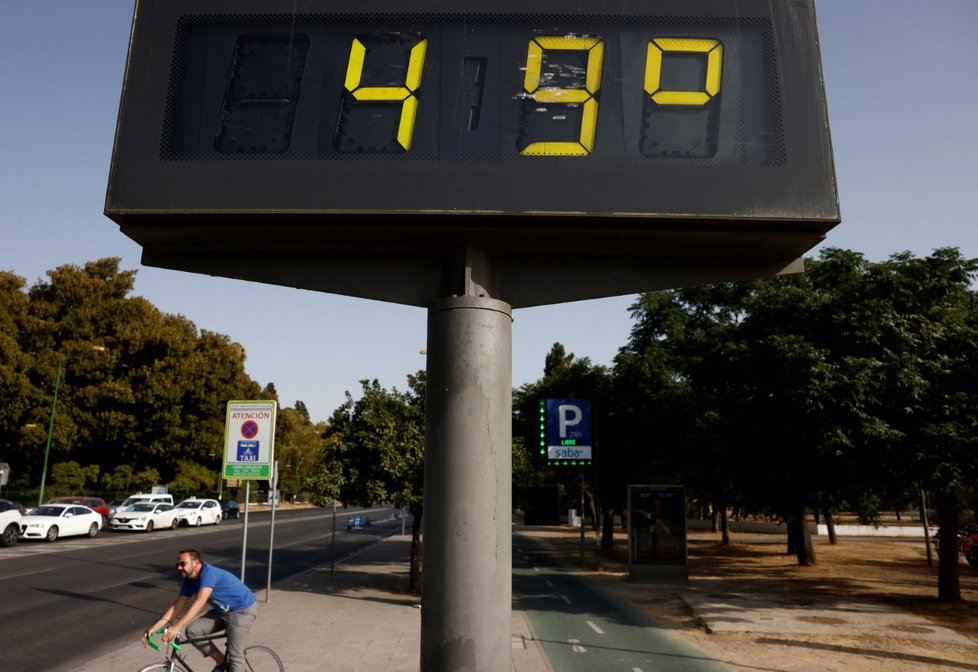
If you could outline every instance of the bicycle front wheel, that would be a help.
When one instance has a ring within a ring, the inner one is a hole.
[[[264,646],[257,645],[246,648],[244,652],[247,668],[249,672],[284,672],[284,666],[278,655],[271,649]]]
[[[147,666],[138,671],[140,672],[191,672],[178,661],[174,660],[171,662],[158,662]]]

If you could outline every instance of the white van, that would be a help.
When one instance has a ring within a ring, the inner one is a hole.
[[[153,503],[151,504],[164,503],[172,506],[175,503],[171,494],[153,494],[137,493],[132,495],[128,498],[117,508],[117,512],[129,510],[133,505],[143,503]]]

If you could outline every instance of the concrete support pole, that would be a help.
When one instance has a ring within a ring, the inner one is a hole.
[[[421,666],[422,672],[508,672],[512,667],[511,622],[511,501],[512,313],[509,304],[483,296],[466,295],[439,300],[428,309],[426,431]]]

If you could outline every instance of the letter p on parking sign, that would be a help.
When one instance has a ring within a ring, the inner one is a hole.
[[[546,439],[548,460],[563,465],[587,464],[592,458],[591,408],[589,399],[548,399],[545,404],[546,408]]]

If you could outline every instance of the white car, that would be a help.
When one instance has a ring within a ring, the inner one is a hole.
[[[179,522],[175,507],[169,504],[138,503],[131,506],[126,510],[117,511],[111,518],[109,524],[112,530],[139,530],[151,532],[155,529],[177,529]]]
[[[94,538],[102,527],[102,515],[85,506],[74,504],[45,504],[31,511],[21,519],[21,539],[45,539],[51,542],[62,536],[87,535]]]
[[[7,547],[15,545],[20,534],[21,528],[20,524],[23,516],[26,511],[19,503],[10,500],[0,499],[0,546]]]
[[[174,502],[171,494],[150,494],[136,493],[126,499],[116,507],[115,512],[125,511],[130,509],[137,504],[168,504],[172,506]],[[109,515],[112,515],[112,510]]]
[[[180,502],[175,510],[181,525],[198,526],[205,524],[211,524],[216,525],[220,523],[222,518],[222,511],[218,500],[191,498]]]

